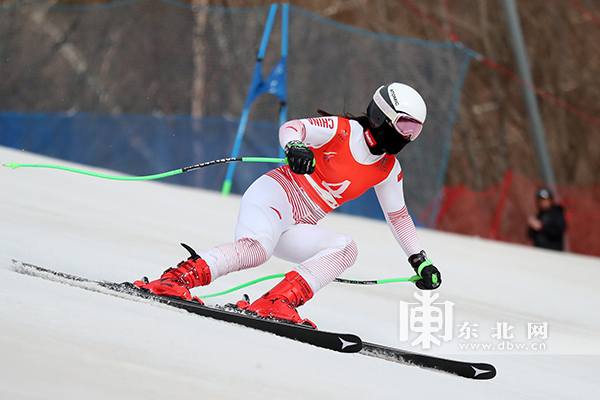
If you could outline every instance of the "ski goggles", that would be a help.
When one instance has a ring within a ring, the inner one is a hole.
[[[405,138],[411,141],[415,140],[419,135],[422,129],[423,125],[422,123],[408,115],[409,114],[399,113],[396,119],[392,124],[395,129]]]
[[[423,124],[406,113],[396,112],[385,100],[377,90],[373,97],[374,102],[392,123],[392,126],[405,138],[411,141],[415,140],[419,135],[422,129]]]

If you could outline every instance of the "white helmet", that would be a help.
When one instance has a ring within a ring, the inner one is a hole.
[[[426,104],[421,96],[416,90],[409,86],[401,83],[394,82],[390,84],[382,86],[374,93],[373,98],[367,109],[367,113],[370,123],[373,128],[378,128],[387,121],[391,123],[393,127],[407,139],[412,141],[418,136],[425,121],[427,112]]]

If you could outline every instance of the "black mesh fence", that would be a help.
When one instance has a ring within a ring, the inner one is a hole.
[[[133,174],[151,174],[229,155],[248,91],[269,8],[213,8],[160,0],[137,0],[90,6],[61,6],[48,3],[20,2],[0,6],[0,144]],[[443,185],[456,109],[471,53],[451,44],[379,35],[340,24],[291,6],[289,24],[289,52],[287,68],[288,119],[315,116],[317,107],[333,113],[349,112],[357,115],[364,112],[372,94],[380,85],[399,80],[417,88],[428,104],[428,116],[422,136],[399,155],[404,171],[407,203],[413,215],[418,215],[430,204]],[[248,128],[241,154],[245,156],[278,156],[277,134],[280,103],[273,95],[263,95],[252,105]],[[197,172],[170,178],[171,182],[220,189],[226,168],[214,167],[213,173]],[[240,193],[259,175],[273,166],[251,164],[236,169],[233,191]],[[280,58],[281,20],[278,16],[274,25],[263,67],[265,76]],[[378,217],[377,207],[365,204],[374,200],[372,193],[343,207],[343,212]]]

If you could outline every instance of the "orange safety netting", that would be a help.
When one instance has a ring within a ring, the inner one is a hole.
[[[526,234],[528,216],[536,214],[535,193],[543,184],[508,171],[502,181],[486,190],[477,192],[460,185],[452,188],[444,187],[434,227],[439,230],[500,240],[514,243],[531,244]],[[577,253],[600,256],[600,186],[559,185],[557,189],[560,196],[560,204],[564,206],[567,225],[567,250]],[[431,207],[420,216],[422,220],[427,220],[433,207]]]

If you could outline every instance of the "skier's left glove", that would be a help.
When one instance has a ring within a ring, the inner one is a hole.
[[[430,290],[437,289],[441,284],[441,274],[431,261],[427,259],[426,253],[423,249],[421,252],[410,256],[408,260],[411,265],[417,274],[410,279],[420,290]]]
[[[286,144],[284,149],[287,158],[287,162],[291,170],[295,174],[312,174],[315,169],[315,161],[313,151],[305,144],[298,140],[292,140]]]

